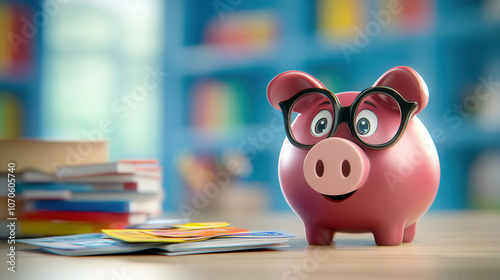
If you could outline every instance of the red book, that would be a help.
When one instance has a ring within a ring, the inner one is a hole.
[[[13,12],[12,23],[12,27],[11,31],[8,35],[9,42],[11,47],[11,67],[10,71],[13,76],[27,76],[33,71],[33,53],[36,39],[40,32],[39,28],[33,22],[33,11],[29,6],[21,4],[15,4],[17,5],[12,5],[11,10]]]

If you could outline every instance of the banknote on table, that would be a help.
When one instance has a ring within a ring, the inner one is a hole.
[[[280,232],[260,232],[254,231],[254,232],[245,234],[245,233],[240,236],[226,236],[218,237],[198,242],[189,242],[163,245],[155,248],[168,252],[163,252],[156,250],[155,252],[167,255],[194,254],[205,252],[215,252],[240,250],[257,249],[272,249],[288,247],[289,246],[285,244],[292,238],[296,236]]]
[[[226,226],[218,228],[208,227],[209,223],[205,223],[201,226],[184,226],[169,230],[159,229],[150,230],[138,229],[110,230],[103,230],[103,233],[84,234],[28,239],[18,240],[20,242],[37,246],[42,250],[56,254],[70,256],[101,255],[110,254],[129,253],[143,251],[171,256],[176,255],[194,254],[259,249],[274,249],[287,247],[286,242],[296,236],[278,231],[251,231],[244,229]]]
[[[255,246],[249,245],[242,246],[224,247],[211,248],[201,249],[194,249],[179,251],[167,251],[160,249],[152,249],[151,252],[158,254],[169,256],[174,256],[185,255],[196,254],[217,253],[237,251],[252,250],[272,250],[284,248],[289,247],[288,245],[284,244],[270,244],[268,245],[253,245]]]
[[[102,240],[80,242],[68,241],[65,245],[63,241],[56,245],[52,244],[48,244],[48,242],[38,243],[42,250],[56,254],[68,256],[76,256],[99,255],[126,253],[131,253],[141,251],[170,256],[181,255],[209,253],[247,250],[266,249],[277,249],[289,247],[285,244],[290,238],[251,238],[237,237],[235,238],[218,238],[196,242],[188,242],[172,244],[158,243],[144,243],[136,244],[114,240],[117,242],[110,242]],[[38,242],[30,242],[35,246]]]
[[[62,255],[78,256],[91,255],[99,255],[136,252],[156,247],[157,245],[153,243],[133,244],[111,238],[103,233],[92,233],[90,234],[79,234],[75,235],[59,236],[18,240],[18,242],[37,246],[42,250]]]

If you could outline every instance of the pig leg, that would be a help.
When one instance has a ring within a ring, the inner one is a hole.
[[[306,238],[309,245],[330,245],[332,242],[334,233],[335,232],[330,229],[323,227],[315,225],[305,225],[306,234]]]
[[[390,225],[386,225],[376,228],[373,232],[376,244],[380,246],[396,246],[401,244],[403,239],[404,231],[404,225],[400,224],[392,224]]]
[[[406,228],[405,229],[404,231],[403,242],[407,243],[408,242],[412,242],[415,236],[416,232],[416,222]]]

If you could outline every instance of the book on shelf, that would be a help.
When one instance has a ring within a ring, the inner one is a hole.
[[[246,106],[248,93],[245,91],[241,81],[235,80],[207,79],[200,79],[192,86],[192,114],[190,122],[195,128],[209,131],[215,129],[228,129],[242,125],[247,123],[248,111]]]
[[[320,36],[330,42],[334,42],[351,38],[355,33],[355,31],[358,26],[362,26],[364,14],[365,5],[359,0],[346,1],[342,0],[319,0],[317,3],[317,25]]]
[[[19,136],[21,129],[21,117],[22,107],[19,99],[15,92],[8,92],[0,90],[0,138],[10,138]],[[0,27],[1,29],[1,22]]]
[[[10,34],[26,34],[26,22],[23,20],[33,18],[34,12],[28,4],[17,1],[0,1],[0,8],[0,33],[6,40],[0,40],[0,76],[11,77],[22,80],[29,77],[34,68],[34,56],[33,51],[35,48],[32,40],[21,40],[22,44],[18,44],[16,39],[12,40],[14,37]]]
[[[244,56],[261,53],[268,51],[275,41],[280,35],[280,31],[279,24],[277,20],[277,16],[273,10],[269,9],[252,10],[235,12],[227,15],[223,21],[216,17],[207,22],[203,31],[202,42],[217,48],[223,50],[225,55]]]

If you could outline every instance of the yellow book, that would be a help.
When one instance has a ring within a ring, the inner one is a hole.
[[[5,94],[0,91],[0,138],[12,138],[20,136],[20,107],[19,102],[16,97],[11,94]]]
[[[23,236],[42,236],[65,235],[80,234],[91,233],[95,233],[99,232],[104,228],[113,228],[122,227],[126,224],[104,223],[93,223],[79,222],[57,221],[48,221],[28,220],[24,220],[20,219],[19,223],[20,233]]]
[[[362,23],[363,13],[362,6],[359,0],[320,0],[317,5],[318,23],[318,30],[323,37],[331,41],[337,41],[352,38],[355,32],[356,27],[362,28]]]
[[[45,236],[56,235],[65,235],[78,234],[91,233],[95,232],[94,229],[94,225],[89,223],[65,222],[61,222],[57,223],[55,222],[41,221],[19,221],[20,232],[22,236],[37,236],[41,235]]]

